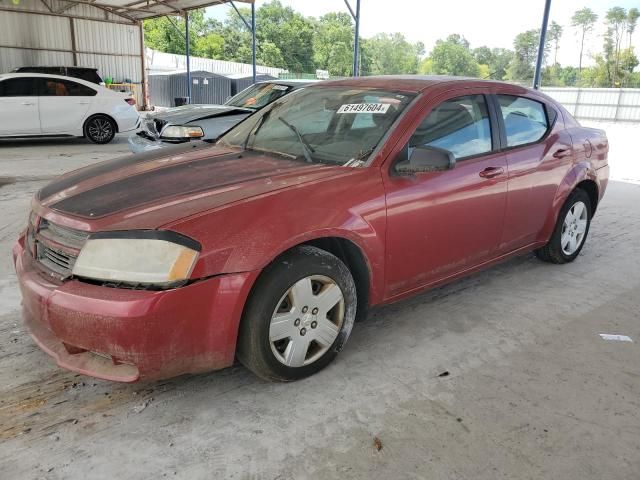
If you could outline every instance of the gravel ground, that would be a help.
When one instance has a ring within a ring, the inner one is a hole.
[[[526,255],[460,281],[375,311],[366,321],[356,325],[346,349],[330,367],[314,377],[292,384],[263,383],[240,365],[222,371],[156,383],[122,385],[92,379],[58,369],[24,332],[19,313],[20,300],[10,257],[10,246],[25,223],[31,195],[56,174],[127,152],[125,138],[106,146],[90,145],[81,140],[0,142],[0,470],[2,479],[222,478],[247,479],[350,478],[377,479],[637,479],[640,471],[640,260],[640,165],[631,143],[639,130],[638,125],[603,125],[611,141],[612,183],[594,221],[584,252],[574,264],[553,267]],[[598,333],[628,334],[635,342],[604,341]]]

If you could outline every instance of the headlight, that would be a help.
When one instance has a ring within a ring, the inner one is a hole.
[[[179,139],[200,138],[204,136],[204,133],[201,127],[195,126],[168,126],[162,131],[161,138],[175,139]]]
[[[138,231],[127,231],[105,232],[92,234],[82,248],[72,270],[73,275],[96,280],[164,286],[169,286],[188,279],[192,271],[201,248],[199,243],[187,237],[171,231],[142,230]]]

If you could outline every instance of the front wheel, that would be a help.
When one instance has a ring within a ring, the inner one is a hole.
[[[332,361],[348,339],[355,319],[357,304],[355,283],[349,270],[341,260],[326,251],[310,246],[300,246],[284,254],[265,270],[255,285],[244,312],[239,335],[237,354],[241,362],[260,377],[278,381],[292,381],[314,374]]]
[[[588,195],[583,189],[576,189],[569,196],[561,210],[553,233],[547,245],[536,251],[536,255],[543,261],[559,264],[571,262],[577,257],[583,247],[589,230],[592,213],[592,206]]]
[[[92,142],[98,144],[105,144],[111,142],[115,136],[116,132],[116,126],[113,120],[104,115],[95,115],[87,120],[84,127],[84,135]]]

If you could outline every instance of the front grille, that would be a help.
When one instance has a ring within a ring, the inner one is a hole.
[[[73,256],[61,251],[53,249],[39,242],[37,247],[38,261],[47,268],[65,277],[71,274],[76,257]]]
[[[162,130],[164,127],[168,122],[164,120],[159,119],[155,118],[157,119],[154,119],[154,123],[155,129],[158,135],[162,132]]]
[[[153,140],[158,138],[159,134],[154,121],[152,120],[144,120],[141,124],[141,128],[138,133],[139,135]]]
[[[77,257],[88,236],[88,232],[72,229],[55,224],[43,218],[39,218],[32,223],[30,229],[33,233],[33,245],[31,253],[41,266],[51,272],[55,272],[59,277],[63,279],[71,276],[74,264]]]
[[[84,244],[88,236],[87,232],[72,229],[54,224],[45,219],[41,219],[38,230],[38,233],[42,236],[52,241],[74,249],[80,249]]]

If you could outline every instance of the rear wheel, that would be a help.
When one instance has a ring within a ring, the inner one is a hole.
[[[113,140],[116,132],[116,126],[114,121],[105,115],[95,115],[87,120],[84,127],[84,135],[92,142],[98,144],[106,144]]]
[[[584,245],[590,226],[592,208],[589,196],[583,189],[576,189],[569,196],[560,212],[553,234],[547,245],[536,251],[536,255],[543,261],[559,264],[567,263],[573,261],[579,254]]]
[[[354,322],[357,305],[355,284],[350,272],[344,263],[332,254],[312,246],[300,246],[283,255],[265,270],[257,282],[245,309],[240,330],[237,353],[240,360],[244,365],[258,375],[269,380],[290,381],[306,377],[322,369],[332,361],[347,341]]]

